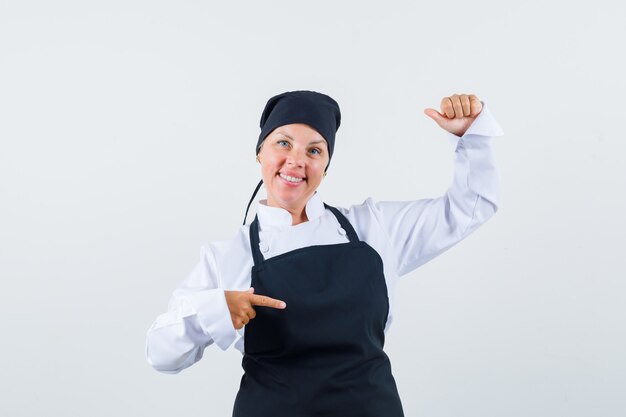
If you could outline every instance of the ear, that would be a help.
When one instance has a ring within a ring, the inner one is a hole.
[[[269,137],[271,133],[267,135],[260,144],[259,147],[259,154],[264,144],[267,139],[267,137]]]

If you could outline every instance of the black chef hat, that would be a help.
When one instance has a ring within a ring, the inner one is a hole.
[[[341,124],[341,115],[338,103],[328,95],[308,90],[298,90],[285,92],[272,97],[267,101],[260,120],[260,132],[256,147],[256,154],[258,154],[263,141],[276,127],[294,123],[303,123],[309,125],[320,133],[327,142],[329,154],[329,162],[325,169],[327,170],[334,150],[335,134]],[[250,205],[263,182],[262,179],[257,186],[248,204],[244,218],[244,225]]]
[[[261,130],[256,147],[257,155],[263,141],[276,127],[294,123],[303,123],[309,125],[320,133],[327,142],[329,153],[329,164],[334,148],[335,134],[340,125],[341,115],[338,103],[327,95],[315,91],[301,90],[281,93],[270,98],[263,111],[260,121]]]

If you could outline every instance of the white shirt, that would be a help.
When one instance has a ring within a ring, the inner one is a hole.
[[[393,321],[394,290],[399,277],[412,271],[445,251],[466,237],[487,220],[497,211],[500,188],[499,173],[495,164],[491,143],[491,137],[504,135],[502,130],[483,101],[482,111],[462,137],[447,132],[449,140],[455,144],[454,175],[453,182],[442,197],[409,201],[378,201],[368,197],[363,203],[346,208],[337,207],[353,226],[359,238],[374,248],[382,258],[390,305],[388,317],[384,331],[388,331]],[[205,348],[215,343],[221,350],[226,350],[235,342],[234,347],[243,353],[245,326],[238,331],[234,328],[223,290],[247,291],[250,287],[253,262],[249,240],[249,224],[240,227],[233,239],[211,242],[202,246],[200,260],[188,276],[174,291],[166,312],[158,316],[147,332],[145,351],[146,359],[153,368],[164,373],[177,373],[201,359]],[[257,201],[257,211],[261,252],[266,259],[301,247],[348,242],[348,237],[330,210],[326,210],[319,193],[315,192],[305,205],[308,222],[292,225],[292,216],[287,210],[266,205],[266,200]]]

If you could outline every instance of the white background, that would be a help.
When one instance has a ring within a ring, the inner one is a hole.
[[[475,94],[487,104],[506,134],[493,140],[503,187],[500,209],[495,217],[457,246],[410,274],[398,284],[395,319],[386,344],[407,417],[625,416],[626,412],[626,326],[624,248],[626,186],[624,121],[626,10],[623,2],[596,1],[582,7],[573,2],[432,1],[428,2],[286,1],[77,1],[0,1],[0,415],[5,416],[230,416],[242,372],[240,352],[209,346],[202,361],[177,375],[159,374],[144,359],[145,332],[157,315],[165,310],[171,293],[197,261],[202,243],[234,236],[261,171],[254,159],[261,112],[269,96],[288,90],[311,89],[331,95],[343,110],[335,154],[319,192],[327,203],[346,207],[370,196],[382,200],[408,200],[441,196],[452,179],[453,149],[440,128],[422,112],[453,93]]]

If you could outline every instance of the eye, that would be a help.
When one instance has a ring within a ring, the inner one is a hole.
[[[289,145],[289,142],[285,140],[279,140],[275,143],[280,144],[285,143],[283,144]]]
[[[317,148],[314,148],[310,151],[313,152],[318,152],[315,154],[319,154],[317,155],[321,154],[321,150]]]

